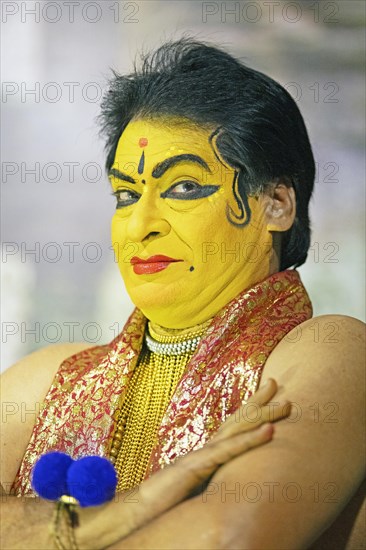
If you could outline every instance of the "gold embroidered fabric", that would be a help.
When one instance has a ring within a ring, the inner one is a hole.
[[[168,355],[160,356],[147,350],[143,354],[142,359],[136,368],[128,387],[126,397],[123,401],[111,450],[111,459],[115,464],[118,475],[118,485],[117,490],[127,490],[138,484],[144,479],[152,450],[158,442],[157,437],[158,430],[165,412],[177,385],[193,353],[185,353],[177,357],[172,355],[174,362]]]
[[[175,354],[157,353],[149,349],[145,342],[137,365],[128,386],[126,396],[122,400],[109,458],[115,466],[118,476],[117,491],[125,491],[137,485],[144,479],[152,450],[157,443],[157,435],[162,419],[177,385],[195,350],[181,351]],[[210,320],[185,330],[177,330],[167,329],[156,324],[148,323],[148,333],[158,345],[180,345],[192,337],[200,338],[209,324]]]
[[[272,350],[290,330],[311,317],[312,312],[310,300],[295,269],[276,274],[244,291],[222,309],[210,322],[198,346],[190,358],[167,405],[162,404],[167,395],[156,394],[159,412],[155,418],[165,409],[148,462],[146,477],[190,451],[201,447],[211,438],[222,422],[256,391],[265,362]],[[109,344],[88,349],[69,358],[62,363],[47,395],[13,485],[13,493],[17,495],[34,495],[30,482],[32,466],[41,454],[53,450],[69,453],[74,458],[89,455],[109,456],[120,413],[138,362],[148,370],[141,353],[147,320],[139,309],[135,309],[128,320],[122,333]],[[173,387],[177,379],[172,377],[170,383]],[[140,476],[145,467],[139,466]],[[145,457],[150,453],[146,447]]]

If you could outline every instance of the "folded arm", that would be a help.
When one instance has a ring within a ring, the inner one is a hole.
[[[351,318],[338,316],[324,316],[306,322],[284,339],[271,355],[264,370],[263,381],[270,377],[276,378],[280,387],[278,399],[288,399],[293,403],[291,417],[276,424],[276,434],[271,444],[256,448],[224,465],[216,472],[204,493],[180,504],[141,529],[110,548],[117,549],[236,549],[251,548],[282,549],[307,548],[333,521],[342,510],[358,487],[364,475],[364,418],[364,324]]]
[[[82,512],[79,534],[80,548],[84,548],[82,541],[94,534],[93,542],[97,547],[104,528],[107,533],[119,534],[120,542],[114,544],[111,549],[138,549],[273,548],[306,548],[333,521],[355,491],[363,476],[363,459],[360,450],[363,440],[363,427],[360,417],[363,406],[363,324],[350,318],[328,316],[306,322],[281,342],[267,361],[262,382],[270,377],[278,379],[280,390],[274,399],[283,402],[287,399],[293,402],[291,417],[278,423],[274,441],[246,452],[247,442],[230,456],[233,447],[219,462],[226,463],[219,468],[209,460],[197,478],[190,467],[177,470],[169,482],[164,471],[152,477],[137,493],[136,504],[122,498],[103,507]],[[9,501],[3,512],[3,528],[9,541],[8,548],[33,548],[36,540],[38,548],[49,548],[48,526],[54,506],[44,502],[25,502],[7,496]],[[204,492],[179,504],[190,494],[189,483],[194,487],[212,471],[216,471]],[[260,407],[254,408],[243,421],[246,426],[260,413]],[[16,442],[8,436],[10,449],[16,449]],[[229,429],[234,432],[237,425],[235,417]],[[11,460],[5,463],[5,473],[10,471]],[[337,330],[329,339],[329,327]],[[252,442],[249,447],[256,446],[265,439]],[[11,431],[7,424],[5,432]]]
[[[76,528],[76,536],[80,550],[104,548],[111,543],[127,537],[133,531],[146,524],[191,495],[193,490],[200,486],[224,463],[256,446],[271,441],[273,429],[269,421],[273,421],[288,413],[285,401],[274,409],[265,404],[275,395],[277,388],[275,382],[271,381],[267,386],[253,396],[249,402],[255,402],[262,412],[256,423],[247,421],[244,414],[240,422],[233,418],[227,420],[210,443],[200,450],[178,460],[174,465],[159,472],[131,494],[118,494],[114,500],[103,506],[79,510],[80,527]],[[2,545],[7,548],[32,548],[46,549],[52,546],[51,530],[54,526],[52,520],[54,505],[39,499],[29,498],[18,498],[7,495],[4,490],[1,513]],[[26,370],[20,363],[6,376],[2,394],[4,402],[18,405],[23,402],[19,382],[31,378],[27,387],[27,404],[38,402],[47,390],[47,379],[53,374],[49,372],[49,351],[38,353],[25,360]],[[2,453],[2,481],[8,489],[12,483],[4,483],[10,474],[15,475],[15,468],[19,462],[32,429],[33,420],[29,417],[27,423],[22,422],[21,414],[7,414],[3,420],[2,431],[6,453]],[[55,349],[50,351],[56,362],[61,351]],[[47,376],[42,372],[42,359],[46,359]],[[14,433],[18,433],[18,438],[14,438]],[[22,407],[13,407],[15,411]]]

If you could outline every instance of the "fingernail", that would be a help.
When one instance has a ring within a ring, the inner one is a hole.
[[[271,437],[273,436],[274,430],[275,429],[273,424],[269,423],[266,423],[261,426],[261,430],[266,433]]]

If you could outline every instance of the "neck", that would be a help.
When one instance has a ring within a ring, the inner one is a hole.
[[[183,336],[190,333],[199,331],[204,330],[208,327],[212,319],[211,318],[201,323],[184,328],[175,329],[173,328],[167,328],[149,320],[149,325],[153,330],[153,331],[162,336]]]

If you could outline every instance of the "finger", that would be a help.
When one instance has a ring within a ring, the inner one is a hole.
[[[255,402],[259,405],[265,404],[275,395],[278,390],[277,382],[273,378],[269,378],[264,385],[263,385],[248,399],[248,403]]]
[[[250,431],[257,428],[265,423],[277,421],[288,416],[291,410],[291,403],[288,401],[283,401],[279,402],[271,402],[260,407],[255,403],[251,403],[241,408],[228,418],[215,435],[212,440],[212,442],[223,439],[226,439],[231,437],[238,433]]]
[[[201,483],[214,473],[222,464],[226,463],[251,449],[268,442],[272,439],[274,431],[274,425],[267,423],[249,432],[243,432],[236,434],[229,440],[222,440],[215,442],[212,446],[206,445],[207,446],[195,454],[202,453],[201,457],[196,456],[195,458],[199,458],[199,470],[192,472],[197,475],[202,476],[200,481]],[[203,457],[203,451],[207,454]]]
[[[139,489],[139,501],[143,506],[143,517],[147,520],[147,515],[151,514],[150,519],[165,511],[183,500],[199,485],[208,479],[221,465],[246,452],[253,448],[266,443],[272,439],[274,429],[271,424],[266,424],[257,429],[247,433],[241,433],[228,440],[219,441],[214,444],[207,445],[201,449],[190,453],[186,456],[178,460],[172,465],[159,472],[143,483]]]
[[[270,378],[263,387],[252,395],[245,404],[232,415],[226,419],[223,425],[219,427],[215,437],[220,439],[226,437],[232,433],[236,432],[237,430],[231,431],[231,426],[237,422],[237,417],[244,418],[247,416],[246,411],[252,406],[261,406],[269,402],[272,397],[274,396],[277,391],[277,384],[275,380]],[[256,423],[247,427],[247,429],[251,429],[261,423]],[[251,422],[254,419],[250,419]],[[244,425],[242,429],[245,429]]]

